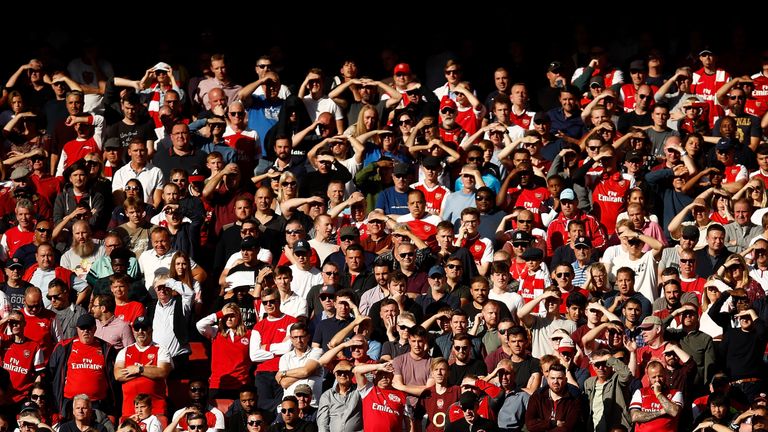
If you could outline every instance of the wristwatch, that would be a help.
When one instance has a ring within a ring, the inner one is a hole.
[[[285,377],[287,374],[287,370],[286,372],[285,370],[281,372],[281,377]]]
[[[142,375],[143,375],[144,371],[144,367],[143,365],[139,365],[138,368],[139,374]]]

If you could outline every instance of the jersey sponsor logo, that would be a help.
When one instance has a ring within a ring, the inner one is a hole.
[[[380,411],[385,412],[391,414],[396,414],[395,411],[388,407],[388,406],[376,403],[372,403],[372,409],[376,411]]]

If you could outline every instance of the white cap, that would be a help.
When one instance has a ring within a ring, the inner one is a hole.
[[[164,62],[158,62],[157,64],[152,67],[153,71],[158,70],[162,70],[168,72],[170,72],[171,68],[170,65]]]

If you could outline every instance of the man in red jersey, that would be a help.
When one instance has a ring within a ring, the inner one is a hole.
[[[24,306],[22,310],[27,325],[24,331],[24,335],[41,346],[44,356],[46,363],[57,342],[62,339],[61,332],[55,313],[45,308],[42,299],[42,293],[39,288],[33,286],[26,289],[24,300]]]
[[[435,380],[435,385],[427,389],[420,398],[419,403],[419,409],[427,415],[428,422],[427,423],[426,432],[436,432],[444,429],[448,423],[448,411],[451,405],[458,400],[460,393],[460,386],[449,386],[448,381],[448,375],[449,365],[448,361],[443,358],[436,358],[431,361],[430,369],[432,378]]]
[[[650,382],[650,386],[644,387],[635,391],[629,407],[636,432],[672,432],[677,430],[677,418],[683,404],[683,394],[675,389],[669,389],[666,383],[666,372],[664,366],[658,361],[653,360],[646,368],[646,373]]]
[[[443,166],[441,160],[433,156],[426,156],[422,161],[421,165],[424,173],[423,180],[410,186],[414,189],[419,190],[424,194],[426,202],[426,211],[430,214],[435,215],[439,215],[442,209],[445,197],[450,193],[449,189],[440,184],[439,180],[443,170]]]
[[[572,189],[566,188],[560,194],[561,211],[548,227],[547,234],[547,255],[551,257],[555,249],[565,243],[569,238],[567,230],[568,222],[573,219],[582,220],[585,225],[585,235],[591,239],[593,247],[597,249],[602,249],[606,242],[605,234],[602,228],[594,217],[585,213],[578,208],[578,203],[576,195]]]
[[[43,353],[39,344],[24,335],[26,323],[24,316],[20,311],[13,311],[0,321],[0,327],[3,331],[2,339],[0,343],[0,352],[2,356],[2,367],[10,374],[11,390],[11,397],[14,403],[19,403],[24,400],[35,382],[38,373],[45,369]],[[5,331],[10,327],[10,335]]]
[[[275,381],[275,376],[279,369],[280,358],[292,348],[289,329],[292,324],[296,322],[296,318],[285,314],[280,309],[280,294],[275,289],[265,288],[261,294],[261,304],[267,313],[266,317],[257,322],[253,329],[254,333],[251,339],[250,356],[252,361],[256,363],[255,384],[259,396],[258,405],[259,409],[267,411],[274,411],[282,399],[284,389]]]
[[[115,381],[112,372],[117,352],[114,348],[104,341],[95,337],[96,321],[91,315],[81,315],[76,324],[78,332],[78,337],[63,341],[57,345],[52,354],[48,365],[47,374],[52,380],[52,386],[54,398],[59,404],[59,410],[64,416],[68,413],[72,400],[76,395],[83,394],[87,395],[93,403],[93,407],[110,414],[115,413],[111,404],[114,400]]]
[[[131,345],[120,350],[116,358],[114,368],[114,376],[116,380],[122,383],[123,398],[122,413],[129,413],[134,407],[134,398],[141,393],[148,394],[152,399],[152,414],[162,416],[166,411],[165,397],[167,392],[166,379],[172,368],[171,358],[167,350],[152,341],[152,321],[144,316],[139,316],[132,322],[132,330],[136,342]]]
[[[353,370],[362,401],[363,432],[400,432],[408,429],[412,419],[412,414],[410,406],[406,404],[406,394],[392,387],[394,372],[393,364],[389,363],[358,365]],[[374,379],[372,384],[367,380],[366,374],[374,371]],[[403,427],[404,421],[408,426]]]
[[[704,48],[699,53],[699,59],[702,64],[702,68],[694,72],[692,86],[693,93],[700,96],[706,100],[715,100],[715,95],[720,87],[732,78],[725,70],[717,68],[715,56],[712,50],[708,48]]]
[[[21,247],[34,241],[35,216],[33,203],[29,200],[24,199],[16,201],[15,214],[17,224],[6,231],[0,239],[0,257],[6,259],[14,256],[15,252]]]

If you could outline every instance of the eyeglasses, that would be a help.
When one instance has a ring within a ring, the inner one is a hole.
[[[338,276],[339,274],[339,272],[328,271],[324,271],[326,272],[322,272],[327,276]]]
[[[344,236],[339,239],[343,242],[351,242],[356,240],[356,237],[354,236]]]
[[[351,376],[352,374],[351,370],[338,370],[333,373],[337,376]]]
[[[688,259],[681,259],[683,258],[679,259],[679,260],[681,264],[691,264],[695,263],[696,260],[692,258]]]
[[[447,269],[456,270],[462,270],[462,266],[461,265],[453,264],[447,264],[446,267]]]
[[[408,252],[404,253],[401,253],[399,254],[400,258],[408,258],[406,257],[412,258],[416,255],[415,254],[414,252]]]
[[[498,329],[498,333],[501,335],[508,335],[506,334],[510,333],[511,328],[507,328],[503,329]]]
[[[262,420],[250,420],[246,423],[250,426],[262,426],[264,423],[264,421]]]
[[[334,300],[336,296],[327,294],[323,294],[319,296],[319,298],[321,301],[325,301]]]
[[[43,400],[45,397],[45,395],[37,394],[31,394],[29,398],[32,400]]]
[[[608,366],[606,361],[601,361],[593,363],[593,367],[596,369],[598,369],[607,368]]]
[[[272,299],[268,300],[262,300],[262,304],[267,305],[275,305],[279,304],[279,300],[275,299]]]
[[[406,330],[410,330],[411,327],[409,326],[400,324],[399,326],[398,324],[398,327],[399,329],[404,331]]]
[[[126,186],[124,189],[124,190],[129,191],[138,191],[139,189],[139,187],[137,186]]]
[[[20,423],[21,428],[22,427],[33,428],[37,428],[38,426],[39,425],[31,422],[24,422],[26,421]]]
[[[298,399],[298,397],[305,398],[310,398],[311,396],[310,394],[306,393],[294,393],[294,394]]]
[[[242,111],[234,111],[236,112],[231,111],[229,112],[230,116],[237,117],[244,117],[245,113]]]
[[[189,430],[203,430],[204,428],[205,427],[201,424],[202,425],[195,425],[189,424],[188,426]]]
[[[45,297],[50,300],[59,300],[62,296],[61,294],[57,294],[53,295],[50,294]],[[94,306],[96,306],[95,303]]]
[[[414,122],[410,119],[401,119],[399,122],[400,125],[412,125],[413,123]]]
[[[280,412],[282,413],[280,414],[292,414],[296,412],[296,408],[281,408]]]
[[[468,346],[454,346],[454,350],[455,350],[458,352],[462,352],[469,351],[470,347]]]
[[[749,301],[748,297],[744,296],[732,296],[732,301],[735,302],[749,302]]]
[[[303,230],[299,229],[297,230],[286,230],[286,233],[290,235],[295,235],[302,234],[303,232]]]
[[[648,94],[639,94],[638,92],[637,97],[642,100],[643,99],[647,98],[650,95]]]
[[[571,277],[571,273],[567,272],[564,272],[560,273],[556,273],[556,277],[560,278],[564,278]]]
[[[281,186],[286,187],[294,187],[298,184],[297,183],[296,181],[286,181],[281,183]]]
[[[522,243],[513,243],[513,248],[525,248],[529,246],[529,243],[525,242],[524,243],[520,242]]]
[[[260,68],[258,69],[272,68],[272,65],[270,64],[257,64],[256,67]]]
[[[766,249],[762,249],[763,248],[759,249],[755,249],[753,250],[754,254],[761,255],[766,254]]]
[[[729,95],[729,99],[732,100],[746,100],[746,96],[739,96]]]
[[[37,233],[38,232],[45,233],[51,233],[52,231],[52,229],[48,228],[36,228]]]
[[[492,201],[492,199],[490,196],[486,195],[479,195],[477,196],[476,197],[476,201]]]

